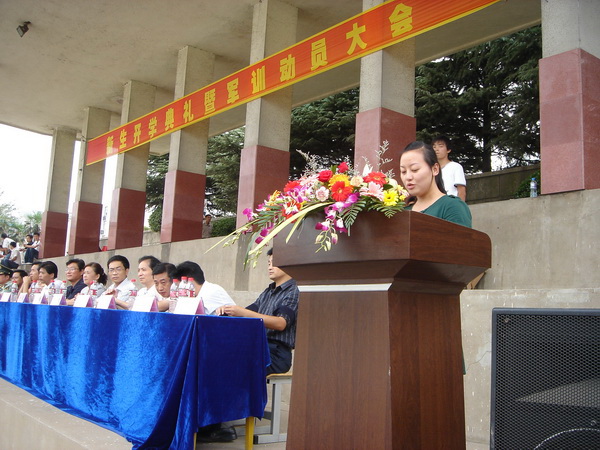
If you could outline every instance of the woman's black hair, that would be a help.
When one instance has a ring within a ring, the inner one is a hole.
[[[96,262],[91,262],[93,263],[89,263],[84,267],[91,267],[94,272],[99,276],[98,282],[103,285],[106,285],[107,281],[107,276],[103,268],[100,264]]]
[[[439,164],[436,153],[430,145],[425,143],[422,141],[413,141],[404,148],[400,155],[400,160],[404,153],[414,150],[421,150],[425,161],[428,166],[433,169],[434,164]],[[443,181],[441,167],[439,171],[435,178],[436,185],[442,193],[446,194],[446,192]],[[417,197],[411,196],[406,200],[406,204],[409,205],[415,202]]]

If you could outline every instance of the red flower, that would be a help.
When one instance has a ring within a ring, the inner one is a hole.
[[[344,173],[347,172],[349,168],[348,169],[348,164],[344,161],[339,165],[337,170],[339,174],[340,173]]]
[[[379,186],[383,186],[385,184],[386,178],[385,174],[380,172],[370,172],[365,178],[364,176],[364,181],[368,183],[369,182],[373,182],[379,185]]]
[[[320,172],[318,176],[319,181],[323,182],[327,182],[333,175],[332,171],[330,170],[324,170]]]
[[[300,182],[295,180],[287,183],[284,188],[284,193],[287,193],[293,190],[298,186],[300,186]]]
[[[342,181],[334,183],[330,190],[331,192],[331,196],[335,201],[340,202],[344,202],[349,196],[353,191],[353,186],[348,186]]]

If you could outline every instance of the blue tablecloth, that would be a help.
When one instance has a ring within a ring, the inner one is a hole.
[[[182,315],[11,303],[0,303],[0,376],[65,411],[114,431],[133,443],[133,448],[160,448],[189,449],[193,447],[193,435],[200,426],[251,416],[262,417],[266,401],[266,367],[270,362],[263,320],[257,319]]]

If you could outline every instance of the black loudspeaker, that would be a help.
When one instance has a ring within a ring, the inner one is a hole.
[[[600,310],[562,309],[520,309],[494,308],[492,315],[492,375],[490,448],[497,450],[552,450],[600,449]]]

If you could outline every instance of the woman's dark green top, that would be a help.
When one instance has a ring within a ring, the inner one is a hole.
[[[426,209],[421,211],[420,212],[470,228],[472,227],[472,218],[470,210],[467,204],[457,197],[452,195],[444,195]],[[407,210],[412,210],[412,205],[405,208]]]

